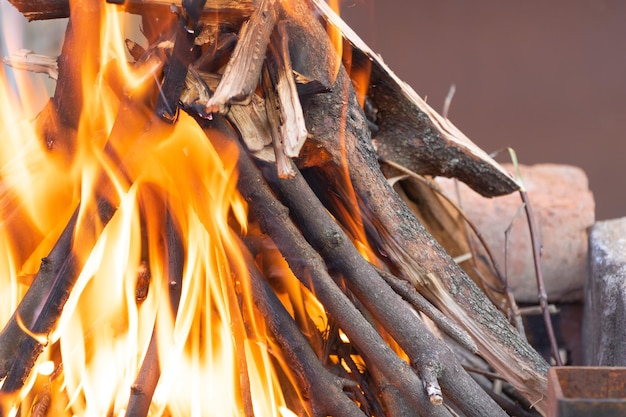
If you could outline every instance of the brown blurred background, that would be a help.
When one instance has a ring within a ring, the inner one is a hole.
[[[577,165],[586,171],[596,200],[598,220],[626,216],[626,194],[623,189],[626,151],[626,2],[618,0],[576,0],[526,1],[480,0],[343,0],[341,15],[371,48],[378,52],[397,75],[409,84],[439,112],[451,84],[457,85],[450,112],[450,119],[478,145],[489,153],[510,145],[516,150],[521,163],[528,164],[551,162]],[[509,161],[504,154],[498,160]]]

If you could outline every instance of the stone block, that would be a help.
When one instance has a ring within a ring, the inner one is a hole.
[[[626,366],[626,217],[618,219],[597,222],[592,228],[589,237],[589,271],[585,285],[585,293],[583,323],[583,352],[585,364],[599,366]]]

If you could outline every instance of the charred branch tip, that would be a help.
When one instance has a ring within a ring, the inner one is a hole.
[[[425,390],[431,404],[435,405],[439,405],[443,404],[443,396],[441,388],[439,384],[435,370],[433,367],[427,366],[422,370],[421,374]]]

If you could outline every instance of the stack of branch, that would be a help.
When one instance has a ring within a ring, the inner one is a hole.
[[[528,343],[516,323],[514,300],[506,293],[491,266],[468,261],[466,271],[452,258],[471,251],[456,212],[434,194],[423,174],[456,177],[489,198],[519,189],[510,175],[394,75],[376,55],[320,0],[210,1],[187,0],[173,13],[158,0],[128,0],[121,8],[142,16],[148,47],[127,41],[135,68],[150,66],[161,82],[153,110],[165,123],[176,123],[179,110],[194,116],[218,149],[234,142],[240,148],[238,189],[249,202],[251,220],[260,225],[262,245],[252,238],[243,239],[252,255],[259,257],[268,246],[277,248],[295,276],[321,301],[335,330],[325,335],[303,332],[281,304],[263,271],[250,255],[248,263],[256,305],[297,374],[313,415],[468,416],[493,416],[545,414],[547,364]],[[14,315],[0,335],[0,376],[6,378],[1,391],[9,393],[19,389],[43,345],[25,333],[20,320],[35,334],[50,334],[76,279],[82,261],[71,254],[75,220],[73,216]],[[81,48],[69,4],[63,0],[12,1],[29,19],[71,17],[59,66],[59,78],[55,95],[40,122],[51,150],[71,155],[73,146],[62,130],[76,124],[78,67],[71,55]],[[142,393],[150,392],[150,382],[158,378],[158,369],[151,375],[148,356],[138,382]],[[117,203],[103,198],[100,213],[93,213],[94,222],[106,223]],[[359,222],[374,256],[366,259],[357,248],[358,236]],[[342,358],[347,367],[328,367],[330,354]],[[349,359],[358,354],[366,366],[358,367]],[[129,415],[146,414],[146,404]],[[126,109],[133,106],[132,97],[125,97]],[[350,342],[336,337],[341,330]],[[172,243],[174,253],[181,244]]]

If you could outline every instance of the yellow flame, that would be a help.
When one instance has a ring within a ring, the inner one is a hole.
[[[333,23],[328,23],[327,30],[331,44],[337,52],[337,61],[331,64],[335,74],[338,72],[341,66],[341,62],[344,51],[343,44],[343,36],[340,29],[332,24]],[[328,4],[332,9],[335,13],[340,14],[340,0],[329,0]]]
[[[16,101],[2,88],[0,94],[0,110],[17,123],[0,125],[0,134],[9,139],[0,147],[0,237],[5,244],[0,252],[0,271],[6,277],[37,273],[39,259],[47,255],[76,206],[81,206],[74,236],[74,252],[82,268],[61,316],[38,363],[55,369],[62,363],[62,372],[33,373],[15,403],[1,405],[16,411],[20,405],[36,404],[45,380],[58,415],[123,415],[154,330],[158,336],[158,363],[161,373],[150,410],[150,416],[239,415],[250,406],[258,416],[289,415],[274,368],[269,342],[248,291],[247,269],[238,245],[238,233],[246,232],[247,206],[236,190],[235,149],[222,149],[218,155],[206,134],[192,118],[183,113],[174,127],[160,122],[140,100],[131,101],[130,92],[147,95],[151,92],[134,90],[148,77],[129,68],[124,46],[122,24],[114,6],[88,1],[85,10],[71,2],[75,48],[81,52],[80,73],[80,115],[75,126],[63,125],[63,134],[51,143],[44,141],[37,121],[24,119],[21,112],[12,114]],[[28,286],[15,280],[0,283],[3,293],[11,296],[0,308],[1,319],[6,322]],[[145,299],[137,300],[138,265],[147,265],[150,276]],[[99,200],[106,200],[116,209],[110,221],[100,224],[96,205]],[[181,288],[177,310],[170,299],[173,279]],[[182,252],[181,277],[171,268],[178,252]],[[57,116],[52,112],[40,117],[47,123]]]

